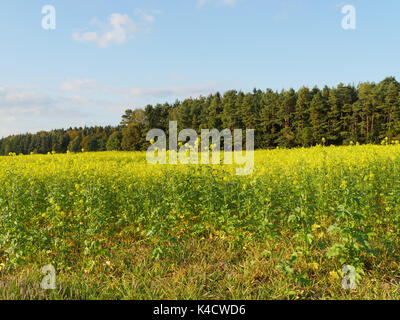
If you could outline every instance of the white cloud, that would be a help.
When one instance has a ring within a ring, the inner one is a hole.
[[[9,117],[5,117],[5,119],[3,121],[7,123],[11,123],[16,121],[16,117],[12,116],[7,116]]]
[[[169,86],[165,87],[143,88],[131,88],[120,91],[121,95],[128,99],[131,98],[136,98],[149,97],[162,99],[171,98],[190,97],[194,97],[202,95],[207,95],[216,88],[216,83],[208,83],[210,84],[191,86]]]
[[[135,14],[143,19],[143,21],[150,23],[153,23],[155,20],[155,16],[144,11],[140,9],[136,9],[135,12]]]
[[[217,90],[217,84],[212,82],[195,85],[173,85],[162,87],[128,87],[124,88],[104,85],[93,79],[69,79],[58,86],[58,90],[47,90],[28,85],[15,87],[5,85],[0,87],[0,137],[12,134],[69,127],[78,125],[83,120],[87,123],[102,125],[114,125],[118,123],[124,110],[134,107],[143,107],[148,104],[152,104],[168,102],[173,102],[177,99],[181,100],[190,97],[194,98],[201,95],[205,96]],[[178,82],[184,83],[184,80]]]
[[[215,83],[210,83],[198,85],[167,86],[163,87],[136,87],[126,88],[107,86],[99,84],[95,79],[75,79],[73,80],[68,80],[61,84],[60,89],[67,93],[80,93],[81,95],[68,96],[68,99],[76,101],[80,101],[84,102],[82,94],[108,94],[115,95],[127,100],[132,99],[151,97],[160,99],[160,100],[172,97],[193,97],[208,94],[216,88],[217,84]]]
[[[63,91],[71,92],[92,91],[96,89],[97,88],[97,84],[96,80],[90,79],[80,79],[76,80],[67,80],[61,84],[60,89]]]
[[[84,33],[77,32],[73,34],[73,39],[79,42],[92,42],[103,48],[108,46],[111,44],[115,44],[120,45],[124,43],[128,40],[133,38],[134,34],[139,31],[139,27],[134,21],[130,19],[128,15],[125,15],[117,13],[112,13],[109,17],[108,21],[109,23],[108,27],[100,31],[96,32],[82,32]],[[96,21],[96,20],[91,22],[93,25]]]
[[[112,124],[117,122],[110,120],[110,114],[106,108],[112,103],[119,103],[113,99],[111,102],[104,99],[99,99],[91,97],[91,92],[85,91],[81,94],[77,94],[66,91],[56,90],[49,91],[37,88],[31,85],[9,86],[6,85],[1,87],[0,94],[0,137],[15,134],[29,132],[34,132],[59,128],[66,128],[77,125],[82,119],[94,121],[100,125],[103,123]],[[75,90],[79,89],[79,83],[83,89],[86,81],[75,81],[75,88],[64,86]],[[114,117],[119,119],[119,114]],[[103,116],[106,112],[108,117]]]
[[[233,6],[241,0],[197,0],[197,7],[202,7],[207,4],[210,3],[217,3],[230,6]]]
[[[71,114],[82,113],[81,110],[82,106],[91,105],[100,105],[101,101],[90,99],[86,97],[76,96],[63,96],[56,92],[53,94],[42,93],[33,88],[21,86],[22,87],[5,87],[0,92],[0,115],[3,120],[7,118],[9,122],[17,117],[34,118],[50,117],[63,118],[67,117]],[[76,110],[73,109],[75,106]]]
[[[5,112],[10,109],[15,108],[20,109],[29,108],[37,110],[46,106],[51,105],[54,101],[51,97],[37,92],[31,88],[22,87],[22,88],[13,89],[11,88],[4,88],[0,92],[0,112]]]
[[[103,48],[113,44],[117,45],[121,45],[134,38],[137,33],[148,31],[148,25],[154,23],[155,19],[155,16],[140,9],[136,9],[135,14],[141,22],[136,22],[126,14],[114,13],[109,16],[107,24],[99,21],[96,18],[91,20],[90,24],[96,27],[98,31],[85,31],[75,32],[72,36],[75,41],[85,43],[94,43]],[[158,10],[156,13],[160,13]]]

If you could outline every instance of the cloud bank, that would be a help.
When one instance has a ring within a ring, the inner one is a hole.
[[[58,89],[44,90],[32,85],[27,85],[16,87],[6,85],[0,86],[0,137],[18,133],[33,132],[58,128],[66,128],[88,124],[105,125],[116,125],[120,119],[122,112],[129,108],[143,107],[148,104],[152,104],[168,102],[173,102],[177,99],[181,100],[186,98],[204,96],[216,91],[218,84],[213,82],[189,85],[170,85],[158,87],[119,87],[104,85],[93,79],[81,78],[83,79],[68,79],[58,85]]]

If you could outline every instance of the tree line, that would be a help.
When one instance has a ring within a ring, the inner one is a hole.
[[[303,87],[298,90],[291,89],[278,92],[270,89],[264,91],[255,89],[249,93],[234,90],[228,91],[223,94],[217,92],[206,97],[192,98],[170,104],[147,105],[144,109],[128,109],[122,117],[121,123],[117,126],[78,128],[9,136],[0,140],[0,155],[37,153],[42,155],[53,151],[58,153],[90,151],[139,151],[146,150],[150,144],[146,140],[146,135],[149,130],[156,128],[163,129],[168,135],[169,121],[178,121],[178,129],[192,128],[200,133],[202,129],[255,129],[255,145],[256,149],[304,147],[312,146],[323,142],[329,145],[345,145],[353,143],[379,143],[386,138],[395,139],[400,137],[400,83],[393,77],[388,77],[379,83],[369,82],[361,83],[357,86],[340,84],[336,87],[312,88]]]

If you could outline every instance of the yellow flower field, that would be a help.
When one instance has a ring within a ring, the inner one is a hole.
[[[148,165],[145,153],[129,153],[117,152],[18,156],[0,157],[0,299],[32,298],[89,299],[109,298],[126,299],[272,299],[399,298],[400,259],[399,255],[400,205],[400,146],[368,146],[318,147],[307,149],[256,151],[254,174],[247,176],[235,176],[235,166],[215,165]],[[45,291],[40,288],[41,268],[50,263],[57,269],[57,290]],[[341,284],[343,265],[353,265],[357,272],[357,290],[344,290]]]

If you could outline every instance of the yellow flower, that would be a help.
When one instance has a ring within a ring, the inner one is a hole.
[[[336,280],[340,279],[340,277],[338,273],[336,272],[338,271],[331,271],[329,274],[329,279],[332,281],[336,281]]]
[[[321,228],[321,226],[317,224],[313,224],[315,225],[312,225],[312,231],[315,231]]]
[[[372,173],[370,173],[370,178],[371,180],[374,179],[375,175]]]
[[[309,268],[315,271],[318,271],[319,269],[319,264],[315,262],[310,263],[308,264]]]

